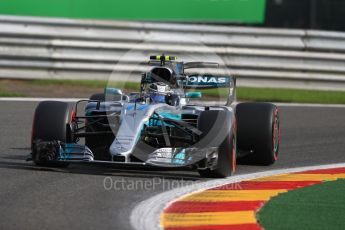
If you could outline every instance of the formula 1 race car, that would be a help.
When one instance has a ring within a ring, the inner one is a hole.
[[[101,93],[92,95],[89,100],[81,100],[72,105],[66,102],[46,101],[39,103],[34,114],[32,134],[32,159],[36,165],[53,167],[66,166],[71,163],[95,163],[121,165],[178,168],[184,168],[198,171],[202,177],[227,177],[234,173],[237,160],[245,163],[261,165],[271,165],[277,160],[280,138],[280,128],[278,107],[269,103],[236,103],[236,79],[231,76],[208,74],[186,74],[186,70],[213,67],[217,68],[219,64],[203,62],[178,62],[175,57],[162,55],[150,57],[151,70],[141,76],[140,92],[124,94],[121,89],[108,87]],[[218,105],[212,103],[216,90],[226,90],[226,104]]]

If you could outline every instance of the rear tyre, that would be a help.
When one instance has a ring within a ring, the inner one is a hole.
[[[210,178],[222,178],[227,177],[231,175],[235,172],[236,166],[236,125],[234,117],[231,120],[231,113],[228,111],[210,110],[201,113],[198,120],[198,129],[203,133],[200,141],[198,145],[199,148],[213,147],[217,147],[219,148],[218,152],[217,165],[216,169],[212,170],[211,169],[199,170],[199,174],[203,177]]]
[[[238,139],[237,146],[240,153],[247,153],[249,154],[239,159],[239,163],[261,165],[272,165],[278,158],[280,139],[280,133],[279,110],[274,104],[268,103],[242,103],[237,105],[236,110],[236,115],[238,131]]]
[[[108,151],[109,147],[113,140],[113,136],[86,136],[85,139],[85,145],[89,148],[90,148],[93,154],[94,154],[95,160],[110,160],[110,154],[106,151]],[[85,128],[86,133],[91,132],[104,131],[102,127],[98,127],[97,125],[88,126],[87,124],[86,129]],[[90,100],[94,100],[101,101],[101,102],[105,101],[105,94],[103,93],[96,93],[98,94],[93,94],[90,98]],[[88,122],[92,122],[92,118],[86,121]]]
[[[90,100],[92,100],[105,101],[105,94],[103,93],[96,93],[98,94],[93,94],[90,98]]]
[[[44,141],[60,141],[66,143],[73,143],[72,132],[72,128],[73,108],[69,104],[64,102],[50,101],[43,101],[36,108],[33,121],[31,146],[33,150],[35,142],[39,140]],[[36,165],[43,166],[67,166],[67,163],[60,163],[45,162],[37,156],[35,151],[32,151],[33,155],[33,160]]]

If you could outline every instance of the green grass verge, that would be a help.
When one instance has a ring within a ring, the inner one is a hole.
[[[237,91],[237,96],[238,100],[244,100],[280,102],[287,102],[310,103],[337,104],[345,104],[345,92],[335,91],[330,91],[308,90],[286,89],[276,89],[254,88],[248,88],[240,87]]]
[[[345,198],[344,194],[345,190],[345,179],[329,182],[291,191],[280,195],[271,200],[261,209],[257,215],[257,219],[262,227],[267,230],[284,230],[288,229],[313,230],[326,230],[324,229],[340,230],[344,229],[345,223],[344,212],[345,214]]]
[[[0,97],[23,97],[23,95],[21,94],[10,92],[1,92],[0,90]]]
[[[24,95],[19,93],[11,92],[6,91],[0,88],[0,97],[23,97]]]
[[[288,89],[257,88],[241,87],[237,87],[237,99],[240,101],[250,101],[273,102],[280,102],[303,103],[310,103],[333,104],[345,104],[345,92],[337,91],[330,91],[310,90]],[[226,96],[228,91],[224,89],[209,89],[207,90],[200,90],[204,96],[209,97],[217,97],[226,98]]]
[[[134,90],[138,91],[139,87],[139,83],[133,82],[112,82],[108,84],[108,81],[98,80],[31,80],[27,83],[34,85],[40,85],[44,86],[49,85],[65,86],[78,87],[99,88],[103,88],[107,86],[110,87],[114,87],[131,90]]]
[[[279,102],[311,103],[334,104],[345,104],[345,92],[335,91],[304,90],[292,89],[282,89],[260,88],[237,87],[237,99],[240,101],[256,101]],[[97,80],[32,80],[30,81],[25,81],[25,83],[38,86],[48,86],[46,85],[55,86],[77,87],[98,88],[104,88],[108,83],[107,81]],[[125,89],[128,91],[139,91],[139,83],[131,82],[114,82],[107,86]],[[219,95],[225,96],[225,89],[212,89],[202,91],[204,97],[219,97]],[[8,92],[3,94],[3,96],[19,95],[21,93],[12,93]]]

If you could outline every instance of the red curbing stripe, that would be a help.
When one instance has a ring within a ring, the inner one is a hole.
[[[209,190],[268,190],[281,189],[285,189],[290,190],[299,188],[316,184],[320,183],[322,182],[314,181],[246,181],[234,184],[229,184],[218,187]]]
[[[212,212],[216,212],[239,211],[247,211],[254,210],[258,209],[263,205],[264,201],[244,201],[222,202],[195,202],[181,201],[177,201],[170,206],[164,210],[164,213],[191,213]]]
[[[202,226],[184,227],[179,227],[169,228],[165,228],[165,230],[263,230],[259,225],[255,224],[243,224],[239,225],[224,225],[206,226]]]
[[[303,172],[295,173],[293,174],[340,174],[345,173],[345,168],[336,168],[334,169],[328,169],[312,170]]]
[[[258,223],[253,225],[253,219],[256,211],[262,207],[266,201],[255,200],[257,196],[255,196],[249,201],[218,201],[212,202],[200,201],[196,202],[190,201],[177,201],[169,205],[163,212],[169,216],[184,216],[189,213],[193,215],[194,220],[186,219],[188,227],[181,227],[180,220],[168,220],[170,221],[168,226],[177,226],[173,227],[164,228],[164,230],[264,230]],[[245,190],[249,190],[248,193],[255,193],[266,192],[264,191],[249,191],[252,190],[265,190],[268,192],[278,192],[274,190],[292,190],[309,186],[322,183],[323,180],[329,180],[336,178],[343,177],[345,173],[345,167],[341,168],[329,169],[312,170],[295,173],[276,175],[265,177],[261,180],[253,180],[243,181],[239,183],[233,183],[206,190],[205,191],[213,190],[214,192],[234,194],[238,191]],[[245,224],[237,224],[240,222],[217,222],[218,225],[212,221],[203,224],[211,224],[207,226],[197,226],[200,225],[198,218],[203,217],[209,218],[207,213],[210,213],[210,217],[221,215],[221,213],[227,213],[222,217],[226,219],[229,216],[236,213],[247,212],[251,214],[251,220],[242,222]],[[164,217],[161,221],[162,226],[164,227]],[[309,181],[300,181],[304,179]],[[313,174],[320,174],[318,175],[311,175]],[[193,224],[195,226],[189,226]]]

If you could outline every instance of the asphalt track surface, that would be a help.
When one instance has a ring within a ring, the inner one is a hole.
[[[74,165],[66,169],[37,168],[31,163],[25,161],[30,152],[29,146],[31,127],[32,115],[37,102],[0,102],[0,126],[1,130],[0,147],[0,229],[127,229],[131,229],[129,218],[132,209],[141,201],[172,187],[203,181],[196,172],[166,171],[146,171]],[[239,165],[237,169],[237,174],[242,174],[269,170],[313,165],[345,162],[345,108],[281,107],[282,139],[279,160],[274,166],[265,167]]]

